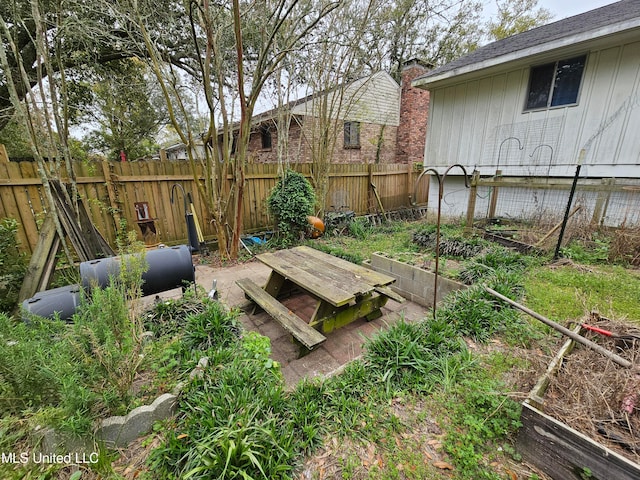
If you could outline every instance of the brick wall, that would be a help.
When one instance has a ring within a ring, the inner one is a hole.
[[[377,151],[377,145],[382,125],[362,123],[360,133],[360,148],[351,148],[345,149],[343,143],[344,139],[341,119],[337,128],[337,136],[333,154],[332,163],[358,163],[363,164],[376,163]],[[301,128],[298,123],[292,122],[289,132],[288,154],[290,162],[299,163],[312,162],[309,142],[312,137],[310,130],[312,126],[312,120]],[[277,161],[277,142],[279,141],[277,129],[271,128],[272,144],[271,149],[263,149],[261,143],[261,135],[259,129],[251,133],[249,145],[249,163],[272,163]],[[387,125],[382,132],[382,145],[380,150],[378,163],[395,163],[395,158],[397,127]]]
[[[400,126],[398,130],[396,149],[396,163],[422,163],[424,158],[424,148],[426,136],[429,102],[429,92],[411,86],[411,81],[421,75],[427,72],[427,68],[416,62],[411,62],[403,68],[401,84],[402,92],[401,97]]]

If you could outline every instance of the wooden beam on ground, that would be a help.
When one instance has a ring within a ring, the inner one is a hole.
[[[56,231],[54,219],[50,214],[45,219],[44,223],[40,231],[39,238],[32,256],[19,293],[19,303],[34,296],[39,291],[46,289],[51,276],[55,268],[56,256],[60,241]]]

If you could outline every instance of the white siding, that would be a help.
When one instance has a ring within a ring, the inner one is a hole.
[[[339,119],[394,126],[398,126],[400,119],[400,97],[401,91],[400,87],[391,76],[384,72],[379,72],[371,76],[360,79],[348,85],[340,99],[340,92],[336,91],[326,94],[336,105],[341,104],[340,108],[330,109],[338,112],[331,116]],[[314,100],[295,106],[292,113],[303,115],[314,115]]]
[[[491,175],[499,167],[505,175],[572,176],[581,150],[586,149],[583,171],[585,176],[640,178],[640,42],[589,51],[578,105],[524,113],[523,109],[528,83],[529,66],[518,66],[490,76],[432,89],[431,94],[431,108],[425,148],[425,167],[436,167],[441,171],[449,165],[461,163],[471,171],[475,166],[484,174]],[[555,59],[566,58],[566,54],[558,53]]]

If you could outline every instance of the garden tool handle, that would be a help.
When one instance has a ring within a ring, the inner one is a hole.
[[[581,326],[587,330],[589,330],[606,336],[611,337],[613,336],[613,333],[607,330],[594,326],[586,324],[581,324]]]

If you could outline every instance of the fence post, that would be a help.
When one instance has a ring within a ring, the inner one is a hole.
[[[367,192],[367,209],[366,213],[368,214],[372,212],[374,203],[373,192],[373,164],[369,163],[367,166],[368,179]]]
[[[0,163],[8,163],[9,161],[8,153],[7,152],[4,144],[0,144]]]
[[[108,161],[103,161],[102,164],[103,173],[108,194],[109,200],[109,204],[110,208],[113,213],[113,217],[115,221],[115,226],[116,232],[120,229],[121,221],[119,200],[117,194],[114,184],[111,172],[110,165]]]
[[[607,187],[604,189],[599,191],[596,201],[593,214],[590,223],[593,226],[601,225],[604,221],[611,194],[611,188],[615,183],[615,178],[601,179],[602,185]]]
[[[488,215],[488,219],[492,219],[495,218],[495,213],[497,204],[499,188],[495,185],[492,190],[489,207]],[[496,170],[496,174],[494,180],[497,183],[501,178],[502,173],[501,170]]]
[[[464,235],[469,235],[473,233],[473,224],[476,204],[477,194],[477,187],[480,176],[479,171],[475,170],[472,175],[467,211],[466,219],[466,223],[464,231]]]
[[[408,202],[405,204],[409,207],[411,207],[413,199],[412,198],[412,193],[413,188],[412,181],[413,164],[410,162],[408,162],[407,165],[406,189],[405,201]]]

